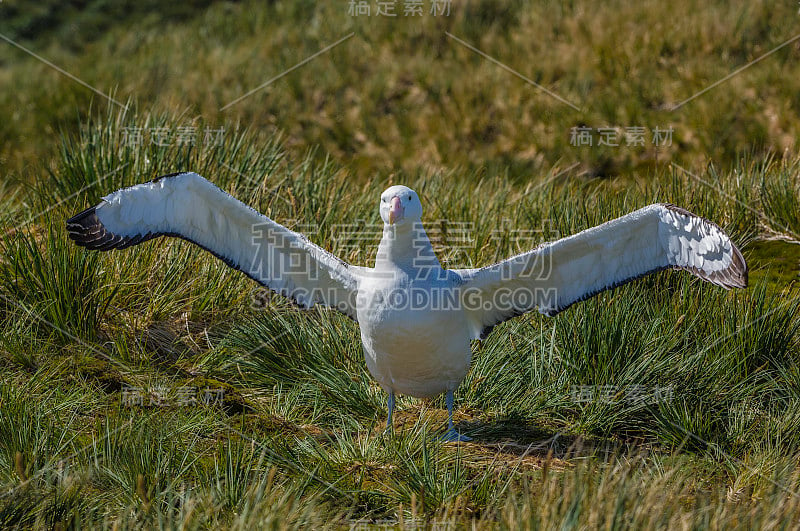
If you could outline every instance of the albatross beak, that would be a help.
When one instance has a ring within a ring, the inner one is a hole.
[[[403,218],[404,214],[404,209],[402,205],[399,197],[392,198],[388,216],[389,218],[389,224],[392,225],[397,221]]]

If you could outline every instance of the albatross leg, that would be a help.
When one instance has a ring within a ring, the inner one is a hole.
[[[389,394],[387,402],[388,410],[388,414],[385,432],[391,433],[393,425],[392,424],[392,418],[393,412],[395,405],[395,401],[394,390],[390,391],[389,390]]]
[[[453,422],[453,409],[454,393],[452,390],[448,390],[446,396],[446,401],[448,412],[448,431],[439,439],[445,442],[466,442],[471,440],[471,438],[465,435],[460,434],[455,430]]]

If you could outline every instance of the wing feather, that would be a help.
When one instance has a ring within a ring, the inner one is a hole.
[[[334,308],[356,320],[356,300],[360,268],[348,264],[311,242],[304,236],[288,229],[237,200],[195,173],[177,173],[158,178],[153,181],[123,189],[104,197],[102,201],[67,220],[66,227],[70,238],[85,248],[104,251],[126,248],[160,236],[178,237],[202,247],[232,267],[243,272],[266,287],[294,300],[300,306],[308,308],[318,304]]]
[[[578,302],[646,275],[668,268],[683,269],[702,279],[727,289],[747,287],[747,266],[740,252],[723,231],[715,224],[671,204],[654,204],[627,215],[484,268],[453,271],[462,279],[462,288],[469,302],[465,303],[474,338],[484,339],[494,326],[517,315],[536,309],[542,314],[553,316]]]

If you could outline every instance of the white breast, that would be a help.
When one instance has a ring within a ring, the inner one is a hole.
[[[455,390],[468,371],[471,357],[468,323],[458,304],[453,307],[443,298],[451,286],[445,281],[411,281],[401,278],[389,281],[378,279],[363,282],[359,290],[358,318],[367,366],[373,376],[386,391],[419,397],[429,397],[448,390]]]

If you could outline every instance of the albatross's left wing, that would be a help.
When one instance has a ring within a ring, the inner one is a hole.
[[[462,283],[462,300],[475,338],[484,339],[494,326],[517,315],[536,309],[542,314],[553,316],[575,303],[648,274],[667,268],[683,269],[707,281],[727,289],[747,287],[747,266],[740,252],[725,233],[715,224],[678,207],[668,204],[653,204],[627,215],[484,268],[455,270]]]
[[[356,298],[361,268],[350,265],[310,241],[304,236],[290,230],[235,199],[196,173],[179,173],[161,177],[153,181],[123,189],[104,197],[100,203],[67,220],[66,226],[70,237],[79,245],[96,250],[122,249],[159,236],[176,236],[198,245],[270,289],[290,298],[303,307],[319,304],[336,309],[356,320]]]

